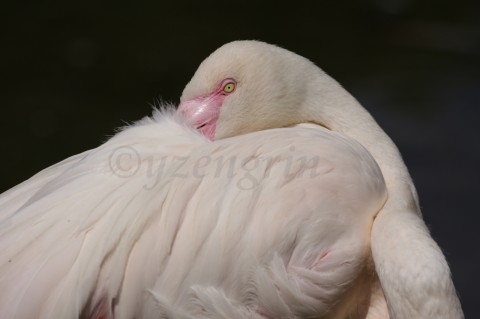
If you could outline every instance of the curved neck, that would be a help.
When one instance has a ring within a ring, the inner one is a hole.
[[[334,131],[341,132],[357,141],[366,148],[377,162],[384,176],[388,194],[386,203],[373,222],[371,238],[372,254],[376,271],[386,298],[391,318],[423,318],[427,319],[440,318],[463,318],[463,313],[450,276],[450,271],[442,252],[430,235],[421,215],[416,191],[408,171],[396,146],[365,109],[348,93],[337,84],[329,91],[321,93],[322,107],[310,106],[311,116],[317,122]]]

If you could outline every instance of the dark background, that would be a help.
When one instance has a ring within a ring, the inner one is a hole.
[[[480,3],[461,1],[372,0],[368,1],[291,1],[286,5],[281,2],[225,1],[206,2],[110,2],[58,4],[52,1],[2,4],[0,10],[0,142],[0,191],[6,190],[44,168],[67,157],[98,145],[115,132],[115,128],[150,114],[152,104],[159,98],[176,103],[183,88],[201,61],[223,43],[237,39],[257,39],[280,45],[309,58],[344,85],[374,116],[399,147],[410,169],[419,192],[425,220],[448,258],[467,319],[478,315],[479,255],[479,211],[477,202],[480,156]]]

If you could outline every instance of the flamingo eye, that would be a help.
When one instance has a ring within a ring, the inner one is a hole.
[[[236,88],[236,84],[233,82],[227,82],[223,87],[223,92],[228,94],[232,93],[235,89]]]

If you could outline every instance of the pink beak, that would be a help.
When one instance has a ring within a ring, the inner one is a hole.
[[[215,136],[216,126],[219,116],[221,107],[226,96],[216,92],[208,96],[200,97],[182,102],[179,106],[177,111],[187,118],[189,123],[201,132],[206,137],[213,141]]]

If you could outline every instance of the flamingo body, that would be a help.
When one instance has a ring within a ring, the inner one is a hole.
[[[303,125],[289,130],[275,129],[223,140],[212,144],[168,115],[158,113],[155,120],[148,120],[127,129],[96,149],[83,153],[47,169],[2,197],[3,214],[1,244],[1,318],[75,318],[83,313],[86,317],[105,312],[115,318],[154,317],[156,299],[172,312],[185,313],[197,318],[210,310],[202,308],[203,299],[198,296],[197,309],[191,310],[191,297],[197,295],[220,294],[228,303],[244,305],[230,309],[237,315],[261,313],[273,318],[287,312],[293,315],[320,315],[328,313],[334,300],[343,299],[345,304],[366,302],[362,296],[345,296],[346,291],[356,286],[367,286],[366,262],[369,258],[369,232],[373,217],[385,201],[386,191],[381,173],[375,161],[361,145],[345,136],[311,125]],[[18,208],[18,197],[25,200]],[[353,185],[345,192],[344,184]]]

